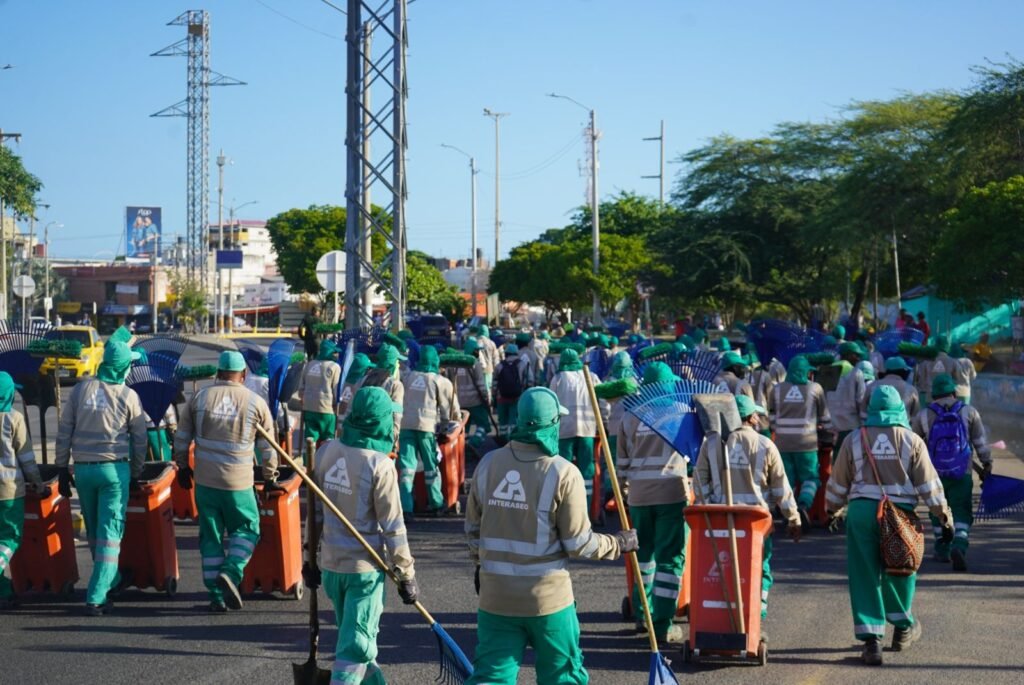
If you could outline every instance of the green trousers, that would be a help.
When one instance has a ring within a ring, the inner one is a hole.
[[[586,493],[588,512],[591,511],[591,502],[594,491],[594,478],[596,471],[594,456],[594,437],[573,437],[559,440],[559,455],[574,463],[581,473],[584,483]]]
[[[501,403],[497,403],[497,418],[500,435],[507,440],[510,439],[510,436],[516,425],[517,419],[517,404],[514,402],[509,404]]]
[[[773,539],[770,533],[765,536],[762,550],[761,611],[761,617],[766,619],[768,608],[768,598],[769,592],[773,584],[773,577],[770,566],[770,561],[773,551]]]
[[[302,415],[303,421],[303,435],[304,439],[312,439],[318,444],[323,441],[334,439],[336,431],[336,415],[332,413],[321,413],[317,412],[303,411]],[[302,454],[305,456],[305,449]]]
[[[466,681],[466,685],[515,685],[521,664],[528,646],[533,647],[535,654],[536,682],[545,685],[587,685],[589,676],[583,665],[583,654],[579,645],[580,629],[575,606],[570,606],[552,614],[534,617],[512,617],[493,614],[482,610],[478,610],[478,641],[473,664],[473,675]]]
[[[127,505],[129,494],[130,468],[127,462],[105,462],[91,463],[77,462],[75,466],[75,480],[89,546],[94,564],[86,595],[86,603],[101,605],[107,603],[107,593],[121,581],[118,566],[121,540],[124,534]]]
[[[355,573],[338,573],[326,570],[322,574],[324,590],[334,606],[338,635],[331,681],[332,685],[348,684],[355,685],[387,685],[383,675],[375,660],[378,652],[377,638],[384,599],[384,576],[383,572]]]
[[[407,429],[402,429],[400,433],[398,462],[399,488],[403,512],[412,513],[414,509],[414,498],[413,493],[415,476],[418,469],[423,471],[427,494],[428,508],[432,510],[442,509],[444,505],[438,468],[438,449],[435,434],[430,432]]]
[[[611,483],[611,471],[607,468],[603,468],[602,475],[602,493],[606,501],[611,497],[613,490]],[[617,436],[608,436],[609,450],[614,461],[617,453]],[[604,457],[603,450],[596,457],[601,460],[602,467],[604,465]]]
[[[162,461],[166,462],[171,460],[172,456],[171,442],[169,438],[167,429],[163,428],[152,429],[151,427],[147,432],[149,451],[147,458],[154,461]]]
[[[24,497],[5,500],[0,500],[0,599],[7,598],[13,594],[13,589],[11,581],[5,574],[6,569],[20,545],[24,526]]]
[[[223,601],[223,594],[217,586],[216,579],[220,573],[224,573],[237,585],[241,583],[245,567],[255,550],[260,534],[259,515],[255,492],[251,489],[232,491],[208,487],[196,484],[195,491],[199,530],[199,549],[202,561],[203,580],[212,601]]]
[[[974,512],[972,496],[973,492],[973,476],[970,471],[961,478],[940,477],[946,499],[953,514],[955,533],[952,543],[945,543],[941,542],[942,522],[934,516],[930,516],[933,527],[934,535],[934,550],[937,555],[948,560],[950,555],[951,548],[956,548],[966,554],[969,544],[969,534],[974,518]]]
[[[645,621],[639,595],[640,586],[644,588],[650,606],[655,633],[660,637],[665,635],[677,611],[678,597],[681,587],[685,561],[685,548],[688,529],[685,523],[683,501],[678,503],[646,506],[630,506],[629,510],[632,524],[637,532],[639,546],[637,556],[642,575],[640,583],[634,583],[633,600],[634,613],[638,622]]]
[[[806,451],[804,452],[781,452],[785,472],[791,488],[797,495],[797,502],[798,506],[808,509],[812,506],[816,492],[820,486],[818,455],[817,451]]]
[[[482,446],[490,429],[490,420],[488,408],[484,405],[478,405],[474,407],[464,407],[469,413],[469,421],[467,425],[467,439],[473,447],[478,448]]]
[[[885,573],[882,567],[880,548],[880,534],[876,515],[879,501],[870,499],[854,499],[848,503],[846,525],[848,583],[856,639],[863,640],[872,637],[884,638],[887,621],[902,630],[913,626],[912,605],[916,584],[916,574],[909,576],[892,576]]]

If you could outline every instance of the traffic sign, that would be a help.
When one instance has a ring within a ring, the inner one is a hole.
[[[26,275],[22,275],[15,278],[14,280],[12,289],[15,295],[24,299],[30,297],[34,294],[36,287],[35,283],[31,276]]]
[[[334,250],[325,254],[318,260],[316,267],[316,275],[318,282],[326,291],[336,293],[345,291],[346,267],[347,254],[343,251]]]

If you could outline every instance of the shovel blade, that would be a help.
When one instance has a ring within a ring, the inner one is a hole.
[[[319,668],[315,660],[311,660],[301,664],[292,664],[294,680],[295,685],[330,685],[331,677],[331,671],[326,670]]]
[[[659,652],[654,652],[651,656],[651,664],[648,685],[679,685],[678,681],[670,667],[668,660]]]

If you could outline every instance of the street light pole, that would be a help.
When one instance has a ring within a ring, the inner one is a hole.
[[[222,251],[224,247],[224,228],[222,212],[223,208],[223,195],[224,187],[223,183],[224,167],[227,160],[222,149],[216,160],[218,168],[218,250]],[[221,270],[217,268],[216,291],[216,302],[215,313],[218,323],[218,335],[224,335],[224,323],[223,282]],[[216,270],[216,258],[214,262]]]
[[[52,308],[52,304],[50,292],[49,254],[49,246],[48,233],[50,226],[63,227],[63,224],[55,221],[51,221],[45,225],[44,230],[44,298],[44,306],[47,302],[51,302],[50,306],[45,307],[45,315],[48,322],[50,319],[50,311]]]
[[[233,275],[234,269],[229,269],[227,295],[227,316],[228,320],[227,329],[230,334],[233,334],[234,315],[233,308]],[[237,210],[249,205],[255,204],[260,201],[254,200],[236,206],[232,206],[229,211],[229,222],[232,232],[231,249],[237,249],[235,238],[236,225],[235,224],[235,214]]]
[[[592,217],[592,263],[594,276],[599,276],[600,259],[599,255],[600,237],[599,176],[598,142],[599,136],[596,121],[596,110],[590,108],[571,97],[549,92],[548,97],[567,100],[588,112],[590,120],[588,134],[591,169],[590,198]],[[595,288],[593,295],[593,325],[601,325],[603,320],[599,291]]]
[[[7,238],[6,225],[4,217],[4,207],[3,198],[0,196],[0,287],[2,287],[2,294],[0,294],[0,320],[6,320],[8,316],[8,304],[9,290],[7,282]],[[0,147],[4,146],[4,141],[9,138],[13,138],[16,142],[20,142],[21,133],[6,133],[0,128]]]
[[[500,119],[511,114],[506,112],[495,112],[485,107],[483,111],[485,116],[493,118],[495,125],[495,249],[494,264],[498,263],[500,256],[500,201]],[[474,253],[474,265],[477,257]]]
[[[477,221],[476,198],[476,176],[478,172],[475,163],[475,158],[459,148],[454,146],[442,143],[441,146],[456,151],[468,158],[471,175],[471,258],[470,265],[471,271],[470,278],[471,300],[471,317],[476,315],[477,295]]]

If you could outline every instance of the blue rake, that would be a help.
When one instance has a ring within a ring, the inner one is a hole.
[[[695,461],[704,437],[704,431],[694,400],[695,395],[713,394],[721,392],[721,386],[708,381],[682,381],[641,386],[637,393],[623,399],[623,410],[630,412],[672,446],[679,454],[687,456]]]
[[[301,378],[302,364],[295,364],[298,373],[293,372],[290,367],[291,358],[294,353],[296,344],[293,340],[285,339],[279,339],[272,344],[267,353],[267,361],[269,382],[268,393],[270,408],[272,415],[276,420],[280,401],[283,399],[287,400],[298,387],[298,382]],[[292,393],[286,393],[289,388]]]
[[[900,329],[888,329],[875,336],[875,346],[879,353],[886,359],[899,355],[899,343],[906,342],[921,345],[925,344],[925,337],[923,331],[914,328],[907,327]]]
[[[981,495],[975,518],[979,520],[992,520],[1002,518],[1012,514],[1024,513],[1024,480],[1004,476],[989,474],[981,484]]]
[[[267,358],[267,352],[262,346],[247,340],[236,340],[235,344],[245,360],[249,373],[256,373]]]
[[[678,685],[678,681],[670,667],[670,662],[660,651],[651,653],[651,662],[649,676],[648,685]]]
[[[158,425],[163,418],[168,408],[178,396],[183,387],[182,381],[175,374],[175,367],[164,362],[153,363],[156,357],[150,357],[150,364],[133,364],[128,373],[125,383],[136,392],[140,399],[144,410],[154,425]]]
[[[440,671],[435,681],[444,685],[462,685],[469,679],[473,672],[472,664],[455,641],[439,623],[435,621],[429,626],[437,639],[440,652]]]

